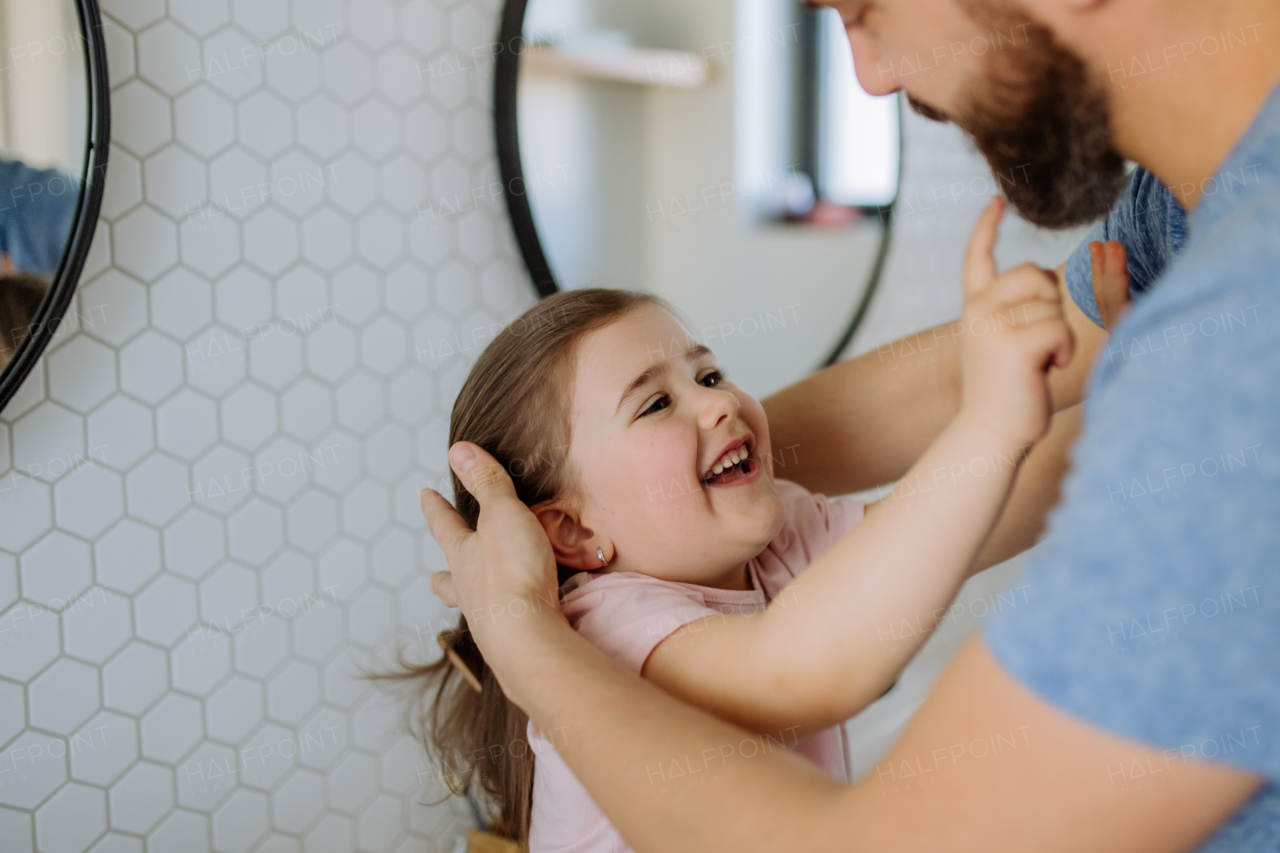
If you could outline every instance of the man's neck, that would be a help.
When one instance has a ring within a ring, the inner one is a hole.
[[[1206,191],[1215,191],[1211,180],[1252,123],[1264,101],[1280,81],[1280,5],[1271,0],[1196,0],[1167,3],[1169,15],[1145,26],[1117,27],[1117,36],[1087,55],[1100,77],[1109,81],[1112,94],[1113,137],[1118,151],[1153,172],[1190,211]],[[1139,4],[1147,14],[1160,3]]]

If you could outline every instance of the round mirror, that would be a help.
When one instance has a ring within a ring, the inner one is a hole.
[[[662,0],[507,0],[495,56],[495,129],[503,191],[521,252],[539,295],[592,285],[655,292],[676,305],[696,339],[712,348],[744,386],[761,397],[840,357],[870,303],[889,242],[900,171],[900,115],[896,97],[869,97],[857,85],[844,28],[835,10],[809,10],[796,0],[731,0],[694,4]]]
[[[109,95],[101,19],[96,0],[0,0],[0,211],[0,410],[11,399],[46,347],[60,332],[96,227],[104,183],[109,135]]]

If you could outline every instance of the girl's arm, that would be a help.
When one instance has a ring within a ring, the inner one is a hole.
[[[962,409],[887,498],[869,506],[865,518],[779,594],[764,615],[710,618],[686,626],[659,644],[646,663],[643,675],[678,696],[742,726],[764,733],[799,725],[803,733],[842,721],[881,696],[938,622],[982,550],[1031,442],[1047,430],[1050,407],[1044,374],[1052,363],[1063,365],[1070,359],[1071,343],[1056,286],[1045,272],[1027,264],[997,278],[991,253],[1002,208],[991,206],[976,228],[966,265],[965,321],[970,330],[963,352],[965,387]]]

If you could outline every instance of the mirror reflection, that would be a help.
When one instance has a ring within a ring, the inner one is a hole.
[[[36,314],[62,259],[71,230],[82,181],[87,134],[87,101],[85,56],[76,7],[70,0],[37,3],[32,0],[0,0],[0,177],[0,370],[7,366],[24,337],[40,322]]]
[[[847,38],[834,10],[809,11],[793,0],[745,0],[692,5],[663,0],[529,0],[525,14],[517,100],[520,155],[526,191],[543,252],[560,289],[601,286],[658,293],[682,310],[692,334],[735,368],[736,379],[761,396],[805,376],[822,362],[853,318],[886,233],[889,208],[897,195],[899,168],[898,102],[893,98],[872,98],[857,88]]]

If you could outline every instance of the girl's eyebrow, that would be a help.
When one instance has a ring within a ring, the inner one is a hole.
[[[622,406],[641,388],[649,382],[669,369],[672,360],[674,355],[653,364],[637,376],[627,387],[620,398],[615,414],[621,411]],[[702,344],[696,344],[683,351],[684,362],[691,363],[696,361],[705,356],[714,354],[710,348]]]

